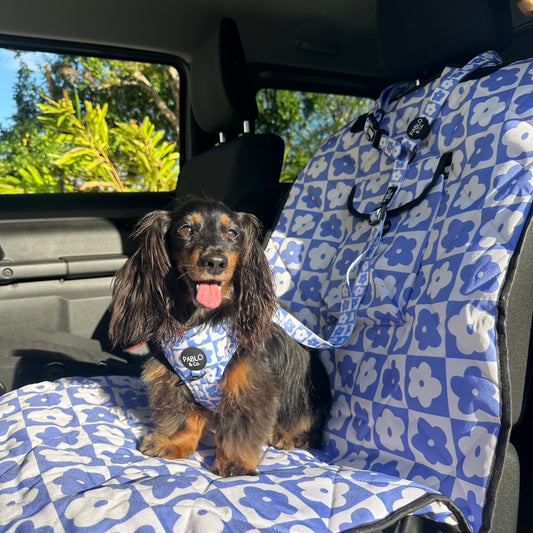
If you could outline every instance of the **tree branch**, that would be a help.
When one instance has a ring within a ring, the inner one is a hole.
[[[175,115],[179,122],[179,116],[180,94],[180,80],[178,72],[176,68],[172,66],[168,65],[165,67],[171,82],[170,86],[174,103]]]
[[[167,120],[172,124],[172,125],[179,136],[179,121],[178,117],[167,105],[156,90],[155,90],[150,82],[141,71],[137,70],[131,74],[131,77],[137,85],[149,92],[156,106]],[[172,85],[173,98],[174,94],[173,82]]]
[[[175,104],[175,110],[170,109],[166,103],[155,89],[151,83],[140,70],[134,70],[128,79],[124,80],[111,81],[107,83],[95,84],[96,80],[89,71],[80,72],[72,67],[66,65],[57,70],[60,75],[73,79],[80,75],[87,81],[92,84],[94,90],[100,91],[124,85],[134,85],[145,89],[150,95],[156,106],[163,116],[168,120],[179,136],[180,131],[179,114],[179,75],[176,68],[171,66],[166,66],[165,69],[169,77],[171,93]]]

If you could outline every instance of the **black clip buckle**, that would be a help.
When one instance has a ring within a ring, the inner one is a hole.
[[[379,121],[375,117],[372,113],[368,115],[367,119],[369,123],[366,130],[366,136],[368,140],[372,143],[372,148],[380,149],[379,146],[380,141],[383,134],[388,135],[388,132],[380,127]]]

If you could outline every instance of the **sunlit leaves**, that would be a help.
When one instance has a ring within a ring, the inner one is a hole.
[[[16,110],[9,123],[0,125],[0,193],[58,192],[69,191],[137,191],[172,190],[176,183],[179,156],[176,150],[179,136],[179,73],[174,66],[138,62],[52,54],[43,54],[38,57],[42,63],[31,62],[33,70],[23,60],[25,52],[18,52],[20,69],[13,88]]]
[[[131,173],[142,176],[145,190],[152,191],[175,189],[177,178],[177,166],[179,154],[175,151],[176,145],[163,139],[163,130],[156,131],[154,126],[146,116],[144,121],[139,124],[133,121],[129,123],[118,123],[112,131],[115,136],[116,145],[128,159],[128,169]]]
[[[69,192],[73,189],[68,183],[60,183],[57,179],[46,166],[40,169],[28,163],[26,167],[19,170],[19,177],[9,175],[3,177],[0,181],[0,194],[20,194],[29,192],[46,193]]]
[[[55,156],[53,164],[62,169],[73,169],[71,180],[79,191],[91,189],[102,190],[110,189],[119,192],[139,190],[150,191],[169,190],[175,186],[177,178],[179,154],[175,151],[176,144],[163,140],[164,131],[157,131],[147,116],[140,125],[134,121],[117,123],[110,129],[106,119],[108,108],[107,104],[94,106],[88,101],[84,101],[84,112],[81,111],[79,100],[71,101],[65,93],[65,97],[57,101],[47,98],[39,106],[42,114],[37,118],[64,148],[63,152]]]

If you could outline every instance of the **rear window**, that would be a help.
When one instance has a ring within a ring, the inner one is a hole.
[[[123,192],[150,192],[174,190],[179,172],[179,142],[180,132],[179,101],[180,79],[178,70],[170,65],[72,55],[0,49],[0,194]]]
[[[268,88],[259,90],[257,97],[259,110],[259,115],[256,125],[256,131],[263,133],[275,133],[284,139],[286,147],[284,165],[281,177],[282,182],[292,182],[321,144],[333,133],[342,126],[369,111],[374,104],[374,100],[364,97],[286,90]]]

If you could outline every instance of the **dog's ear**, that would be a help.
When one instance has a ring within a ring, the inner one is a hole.
[[[137,244],[137,248],[132,257],[133,260],[138,262],[140,267],[145,272],[151,272],[159,274],[166,274],[171,265],[166,246],[166,237],[171,221],[171,215],[168,211],[160,210],[156,210],[145,215],[136,226],[132,236]]]
[[[256,247],[259,243],[258,239],[261,233],[261,229],[262,229],[260,221],[253,215],[249,213],[238,213],[239,224],[243,229],[243,243],[241,253],[241,260],[245,263],[249,255],[250,254],[254,253]]]
[[[170,212],[159,210],[150,213],[141,219],[132,235],[137,242],[137,249],[117,274],[114,282],[111,306],[110,338],[114,346],[121,345],[126,348],[155,338],[157,330],[168,320],[168,284],[172,269],[166,246],[166,235],[171,219]]]
[[[241,226],[244,230],[244,239],[237,269],[237,274],[235,282],[237,309],[237,326],[239,338],[242,347],[253,350],[262,342],[270,337],[272,317],[276,309],[277,300],[275,296],[271,269],[258,239],[261,232],[261,224],[255,216],[247,213],[239,213]]]

